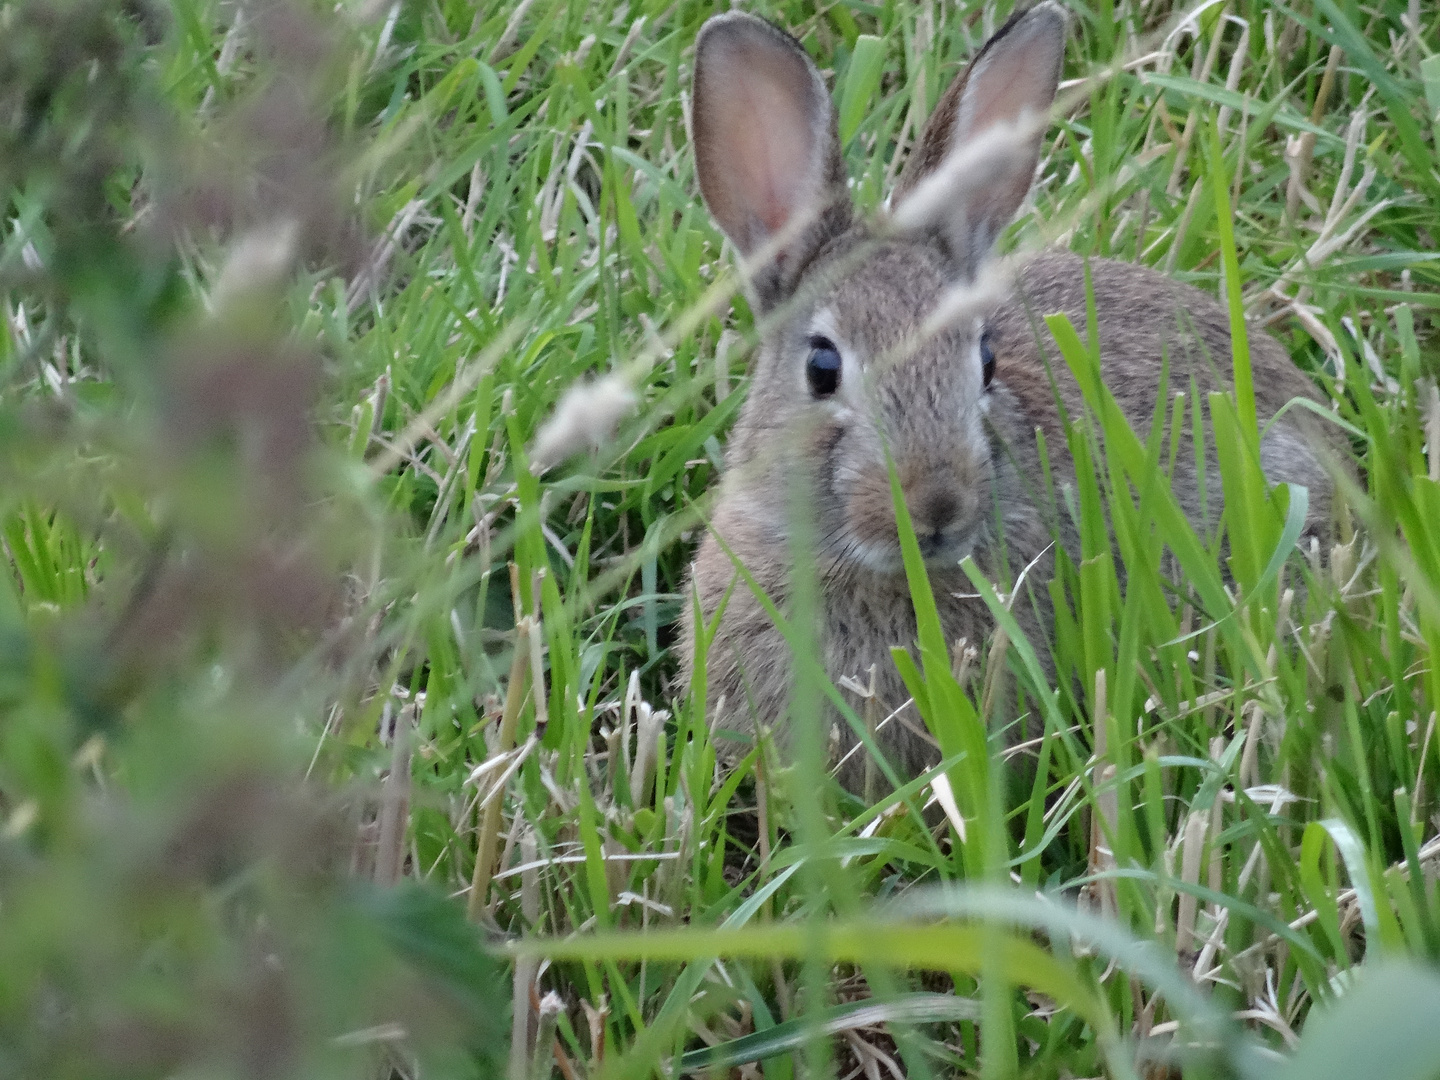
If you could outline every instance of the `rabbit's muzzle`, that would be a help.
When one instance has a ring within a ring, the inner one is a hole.
[[[985,469],[968,456],[938,459],[928,456],[903,458],[896,463],[896,471],[920,554],[930,564],[951,566],[974,551],[982,530],[981,495],[986,483]],[[872,569],[900,572],[903,568],[895,508],[887,469],[880,465],[863,469],[845,500],[846,525],[855,540],[858,559]]]

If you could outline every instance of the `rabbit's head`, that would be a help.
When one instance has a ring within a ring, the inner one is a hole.
[[[1010,19],[943,96],[906,163],[886,214],[862,223],[852,208],[831,97],[805,50],[787,34],[754,17],[733,12],[707,21],[697,40],[691,129],[700,184],[707,206],[745,264],[748,294],[761,325],[762,346],[747,401],[732,440],[731,468],[746,476],[730,494],[779,532],[789,518],[788,477],[805,470],[816,505],[818,551],[825,565],[894,573],[901,565],[889,467],[893,463],[924,556],[950,566],[976,548],[989,524],[995,455],[987,417],[1002,386],[980,321],[991,289],[986,259],[1029,189],[1061,67],[1066,24],[1063,10],[1048,0]]]

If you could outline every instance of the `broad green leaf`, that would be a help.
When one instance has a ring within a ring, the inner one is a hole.
[[[872,98],[879,86],[886,56],[886,41],[880,37],[861,33],[856,39],[841,90],[838,116],[839,134],[842,147],[850,142],[870,107]]]
[[[1309,1015],[1296,1054],[1273,1075],[1273,1080],[1356,1080],[1361,1077],[1382,1080],[1436,1080],[1440,1075],[1440,973],[1412,962],[1391,961],[1357,970],[1351,988],[1338,1001],[1317,1008]]]

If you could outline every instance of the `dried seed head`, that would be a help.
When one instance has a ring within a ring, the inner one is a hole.
[[[577,383],[564,394],[551,417],[536,437],[531,453],[531,469],[538,476],[583,449],[598,450],[612,439],[621,421],[633,412],[638,399],[627,379],[619,374],[609,374],[597,380]]]
[[[1025,110],[1012,122],[997,123],[957,146],[891,210],[893,226],[903,232],[927,232],[952,215],[955,207],[973,194],[1005,180],[1029,163],[1033,138],[1049,123],[1048,114]]]
[[[242,296],[274,286],[289,272],[296,256],[299,223],[292,218],[282,218],[248,231],[234,245],[218,277],[210,298],[210,309],[219,313]]]

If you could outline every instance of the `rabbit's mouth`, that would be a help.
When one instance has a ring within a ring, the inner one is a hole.
[[[925,535],[917,534],[916,539],[920,554],[927,564],[951,567],[972,553],[975,545],[975,530],[949,530]]]
[[[960,561],[974,553],[979,539],[979,528],[972,527],[951,529],[928,533],[916,531],[916,541],[921,556],[929,570],[954,570]],[[874,573],[889,575],[904,575],[904,565],[902,549],[897,536],[885,543],[852,542],[848,547],[848,553],[852,561]]]

